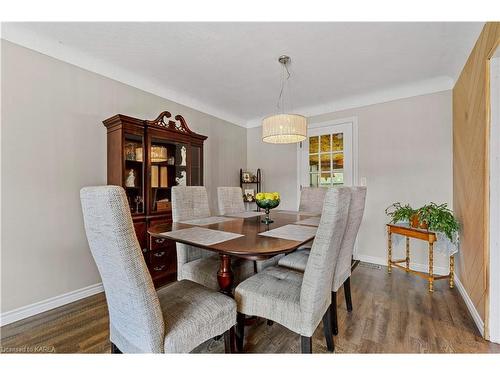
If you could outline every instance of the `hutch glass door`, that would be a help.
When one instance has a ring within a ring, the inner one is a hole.
[[[130,207],[132,215],[137,215],[144,214],[144,182],[143,177],[144,173],[144,139],[143,135],[126,133],[124,135],[124,167],[125,169],[123,185],[125,187],[128,203]]]
[[[202,166],[202,149],[200,146],[192,145],[191,148],[191,161],[190,165],[191,171],[191,178],[190,185],[199,186],[203,185]]]
[[[182,186],[186,186],[190,184],[189,178],[188,163],[189,145],[186,143],[181,143],[152,136],[151,140],[149,153],[150,163],[149,179],[150,197],[150,212],[171,211],[171,188],[178,185]]]

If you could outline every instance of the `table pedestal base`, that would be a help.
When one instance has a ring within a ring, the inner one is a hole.
[[[234,277],[231,267],[231,258],[229,255],[221,254],[220,257],[220,264],[219,269],[217,275],[218,282],[221,292],[227,295],[232,297],[232,289],[233,285]]]

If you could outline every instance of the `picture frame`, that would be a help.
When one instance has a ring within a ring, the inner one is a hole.
[[[255,190],[253,189],[244,189],[244,201],[247,202],[251,202],[255,201]]]
[[[242,172],[242,181],[245,182],[252,182],[252,174],[249,172]]]

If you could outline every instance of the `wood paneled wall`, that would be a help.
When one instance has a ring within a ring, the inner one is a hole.
[[[453,90],[453,208],[461,223],[461,247],[458,256],[457,272],[460,279],[485,324],[485,336],[488,337],[488,314],[489,246],[488,242],[489,188],[488,156],[489,150],[489,114],[490,110],[489,95],[489,59],[500,41],[500,22],[486,23]]]

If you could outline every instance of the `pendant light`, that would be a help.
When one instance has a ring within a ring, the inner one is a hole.
[[[291,58],[285,55],[281,55],[278,60],[281,65],[282,63],[282,73],[281,88],[278,100],[278,113],[264,118],[262,122],[262,139],[264,142],[278,144],[297,143],[305,140],[307,136],[307,120],[303,115],[285,113],[285,101],[286,85],[290,77],[290,73],[287,65],[291,62]]]

